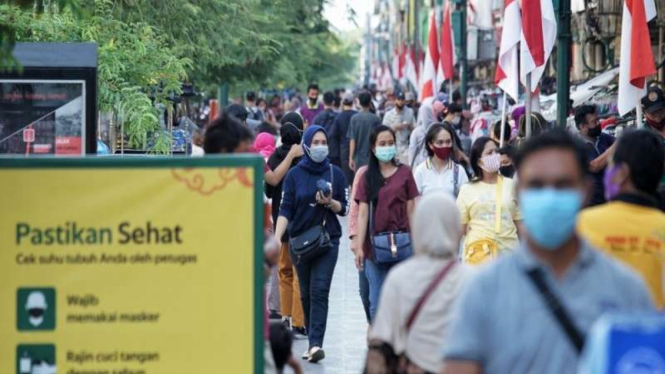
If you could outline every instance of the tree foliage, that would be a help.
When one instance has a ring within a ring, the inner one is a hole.
[[[346,44],[330,31],[330,26],[322,14],[326,0],[9,0],[0,5],[0,67],[8,67],[11,47],[15,42],[28,41],[97,42],[99,50],[99,107],[102,111],[116,113],[125,121],[131,146],[142,147],[148,142],[147,135],[160,129],[155,103],[166,103],[167,96],[180,93],[181,81],[192,81],[198,86],[209,86],[225,82],[240,87],[283,87],[302,86],[313,80],[334,82],[339,85],[349,82],[355,66],[354,55],[359,46]],[[163,137],[156,144],[165,144]]]

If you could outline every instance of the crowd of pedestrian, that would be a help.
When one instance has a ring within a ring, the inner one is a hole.
[[[348,215],[348,233],[359,276],[359,292],[368,325],[367,373],[575,373],[591,327],[607,311],[646,312],[665,308],[665,214],[662,209],[665,184],[665,96],[659,88],[651,88],[643,101],[647,129],[626,131],[617,139],[602,130],[597,109],[589,104],[574,109],[575,130],[558,130],[538,113],[532,113],[532,131],[527,131],[524,109],[518,106],[505,119],[485,128],[474,123],[476,115],[463,109],[460,94],[440,95],[417,104],[412,93],[399,91],[381,100],[371,91],[321,93],[317,84],[310,84],[303,106],[294,98],[277,120],[253,93],[246,94],[247,107],[232,105],[206,129],[203,147],[206,154],[248,152],[255,138],[254,150],[265,159],[266,202],[272,209],[269,231],[276,236],[267,240],[266,257],[275,269],[265,269],[268,281],[266,317],[281,319],[281,329],[274,328],[272,352],[276,373],[288,364],[298,373],[299,365],[283,346],[291,346],[293,337],[309,340],[309,349],[300,357],[315,364],[325,358],[324,343],[330,290],[343,230],[339,217]]]

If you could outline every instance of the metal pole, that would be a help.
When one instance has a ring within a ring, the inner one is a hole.
[[[640,129],[644,127],[644,125],[641,100],[637,97],[636,114],[636,121],[635,119],[636,126],[639,130]]]
[[[417,76],[418,86],[420,80],[420,76],[422,73],[421,68],[420,53],[421,47],[420,40],[421,42],[420,27],[420,6],[421,0],[416,0],[414,7],[414,30],[415,52],[415,68],[418,73]],[[420,87],[414,87],[416,93],[418,91],[418,97],[421,97],[419,92]]]
[[[506,120],[506,113],[507,95],[505,91],[503,93],[502,111],[500,134],[500,147],[501,149],[504,145],[505,138],[504,131]]]
[[[572,40],[571,25],[571,0],[559,0],[558,14],[557,57],[557,123],[559,127],[566,128],[569,111],[570,91],[570,73],[571,57],[570,53]]]
[[[366,19],[365,42],[365,69],[364,84],[368,87],[370,82],[371,66],[371,50],[372,46],[371,39],[371,16],[369,12],[366,15]]]
[[[661,23],[659,27],[659,35],[658,54],[659,58],[658,63],[662,62],[665,57],[664,53],[665,35],[665,24]],[[661,83],[665,82],[665,67],[661,67],[658,72],[658,79]]]
[[[462,18],[460,24],[461,31],[460,56],[460,92],[462,100],[462,104],[464,109],[468,109],[467,98],[467,71],[468,67],[467,54],[467,0],[460,0],[459,4],[461,5]]]
[[[526,109],[526,118],[525,125],[526,137],[528,140],[531,136],[532,131],[531,126],[532,101],[531,78],[532,74],[527,72],[526,79],[526,101],[525,105]]]

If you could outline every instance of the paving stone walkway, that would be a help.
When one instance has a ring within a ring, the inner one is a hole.
[[[311,364],[303,360],[301,362],[305,373],[326,374],[357,374],[362,372],[366,353],[366,342],[367,324],[358,292],[358,274],[354,264],[354,257],[349,250],[348,236],[346,232],[347,222],[344,218],[341,222],[344,229],[344,234],[340,245],[338,261],[333,278],[330,296],[327,330],[323,347],[327,358],[317,364]],[[294,344],[294,354],[299,358],[308,347],[307,340],[297,340]],[[293,373],[287,370],[288,374]]]

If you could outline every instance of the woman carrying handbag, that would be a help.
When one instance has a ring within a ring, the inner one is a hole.
[[[281,238],[288,228],[290,253],[299,279],[302,303],[309,340],[309,349],[301,356],[314,364],[326,357],[322,347],[325,334],[328,311],[328,298],[334,270],[337,261],[339,242],[342,230],[336,215],[343,216],[348,213],[348,184],[342,170],[328,161],[328,135],[321,126],[309,126],[303,136],[303,148],[305,153],[299,164],[288,172],[283,185],[283,195],[275,232],[276,238]]]
[[[446,342],[449,326],[453,317],[453,305],[457,299],[469,269],[464,265],[458,263],[456,255],[462,233],[460,221],[460,215],[450,194],[442,191],[435,191],[424,196],[417,204],[413,221],[414,254],[412,258],[393,268],[385,281],[386,292],[382,294],[376,318],[372,328],[365,372],[369,374],[388,374],[407,373],[411,374],[438,373],[441,363],[440,354],[442,346]]]
[[[410,225],[415,200],[419,195],[410,167],[399,164],[395,159],[396,151],[394,131],[387,126],[376,126],[370,137],[370,159],[364,180],[359,183],[355,198],[359,204],[357,239],[356,265],[360,271],[364,267],[370,288],[370,318],[374,319],[378,306],[382,285],[389,271],[394,265],[411,256],[412,252],[411,246]]]
[[[515,186],[512,179],[502,177],[500,173],[500,156],[497,143],[487,137],[481,137],[473,144],[471,152],[471,163],[476,177],[472,181],[461,188],[457,200],[457,205],[461,214],[462,229],[466,237],[462,250],[462,261],[469,264],[480,264],[491,260],[504,253],[516,250],[519,245],[518,235],[521,218],[515,193]]]

